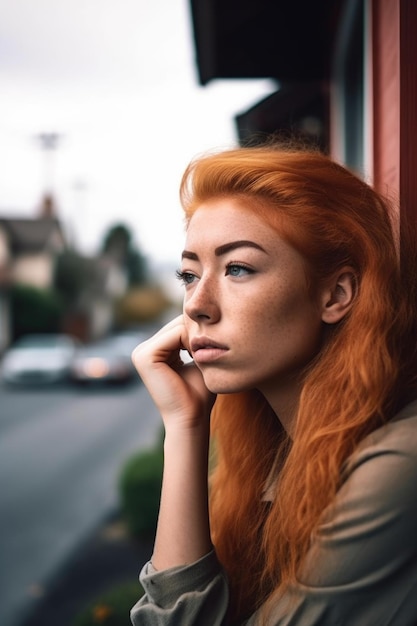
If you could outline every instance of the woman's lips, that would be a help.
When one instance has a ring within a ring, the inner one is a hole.
[[[208,363],[216,360],[223,356],[228,351],[228,347],[211,340],[208,338],[197,338],[192,340],[190,345],[193,358],[196,363]]]

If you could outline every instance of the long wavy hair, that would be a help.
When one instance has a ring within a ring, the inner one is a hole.
[[[275,593],[279,594],[295,580],[323,511],[331,504],[339,485],[342,465],[364,437],[390,419],[416,390],[417,296],[415,273],[417,240],[403,236],[400,263],[389,206],[372,188],[355,175],[319,152],[266,146],[233,149],[203,156],[191,162],[183,176],[180,195],[187,223],[201,203],[217,198],[237,197],[248,208],[254,211],[305,257],[310,271],[310,280],[313,287],[346,264],[353,268],[356,280],[356,292],[353,307],[343,321],[326,331],[322,348],[305,373],[292,440],[287,434],[261,394],[255,391],[218,396],[212,414],[212,435],[215,443],[216,461],[210,480],[210,513],[213,542],[230,579],[232,616],[237,619],[250,614]],[[277,489],[272,503],[262,498],[262,491],[275,462]]]

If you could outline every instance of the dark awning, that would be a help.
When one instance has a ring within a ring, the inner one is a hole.
[[[323,80],[329,77],[331,49],[337,16],[342,2],[334,0],[190,0],[195,44],[196,61],[200,83],[204,85],[214,78],[273,78],[285,82],[298,82]]]

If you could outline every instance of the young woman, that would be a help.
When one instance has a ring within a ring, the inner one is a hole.
[[[130,615],[134,625],[211,626],[234,624],[280,626],[411,626],[417,624],[417,397],[416,389],[417,293],[415,274],[417,241],[404,232],[399,255],[387,205],[367,184],[320,153],[269,147],[235,149],[202,157],[189,164],[180,191],[188,228],[179,277],[185,288],[183,313],[135,350],[133,360],[162,417],[165,428],[165,460],[159,519],[152,559],[140,576],[145,593]],[[187,350],[193,360],[184,364],[180,351]],[[214,458],[208,463],[210,441]]]

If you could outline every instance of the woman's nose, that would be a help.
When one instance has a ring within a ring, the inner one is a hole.
[[[212,323],[216,322],[219,318],[220,312],[218,298],[215,285],[208,281],[201,280],[190,293],[186,294],[184,302],[184,313],[194,321],[206,321]]]

